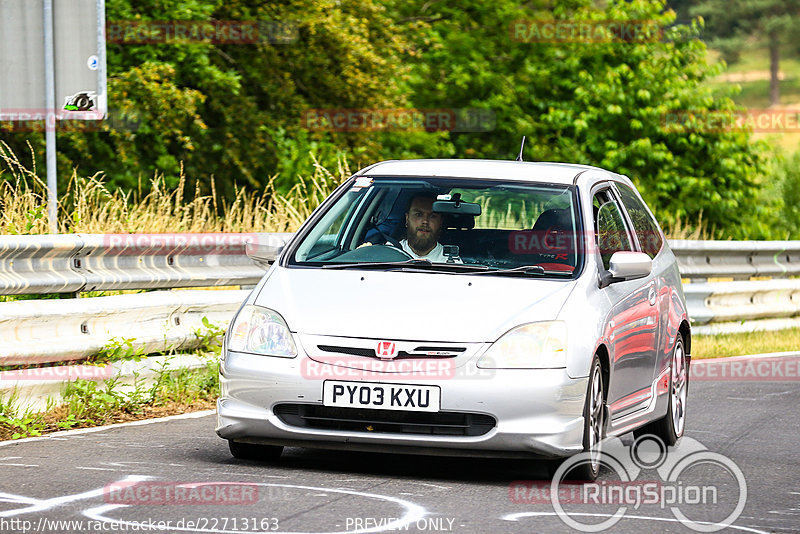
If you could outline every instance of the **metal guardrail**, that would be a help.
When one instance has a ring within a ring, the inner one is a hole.
[[[800,276],[800,241],[718,241],[670,240],[670,246],[677,258],[681,275],[688,282],[683,285],[694,333],[712,334],[781,329],[800,326],[800,278],[792,278]]]
[[[125,343],[148,354],[174,349],[183,350],[195,348],[200,340],[195,333],[206,331],[202,318],[225,328],[248,294],[248,290],[218,290],[214,291],[186,290],[182,291],[158,291],[145,293],[77,299],[31,300],[0,303],[0,365],[16,365],[79,360],[98,353],[115,340],[125,348]]]
[[[99,290],[142,289],[162,289],[186,287],[245,285],[255,284],[263,274],[265,268],[245,255],[246,244],[272,244],[290,239],[293,234],[255,233],[253,234],[85,234],[30,236],[0,236],[0,294],[66,293]],[[800,241],[709,241],[671,240],[670,245],[677,258],[682,276],[692,281],[703,281],[721,278],[747,280],[753,277],[779,277],[800,276]]]
[[[72,293],[99,290],[144,289],[255,285],[267,268],[245,255],[248,244],[274,245],[289,239],[293,234],[162,234],[98,235],[79,234],[51,236],[0,236],[0,294]],[[0,303],[0,365],[81,359],[100,350],[112,340],[134,339],[146,352],[191,347],[204,316],[225,326],[246,295],[246,291],[176,291],[77,299],[43,300]],[[800,241],[751,242],[674,240],[669,243],[677,257],[695,333],[714,333],[800,326],[800,277],[800,251]],[[771,277],[771,280],[749,280],[753,277]]]
[[[26,236],[0,236],[0,295],[55,293],[140,289],[162,289],[192,287],[246,285],[255,284],[263,276],[265,268],[245,255],[247,243],[272,243],[290,238],[292,234],[263,234],[85,234]]]
[[[693,280],[704,280],[718,278],[732,278],[738,280],[748,280],[753,277],[779,277],[800,276],[800,241],[709,241],[687,240],[670,240],[669,244],[678,261],[682,277]]]

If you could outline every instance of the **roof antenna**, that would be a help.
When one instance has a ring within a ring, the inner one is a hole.
[[[525,141],[526,137],[523,135],[520,149],[519,154],[516,159],[516,161],[521,162],[523,162],[523,153]]]

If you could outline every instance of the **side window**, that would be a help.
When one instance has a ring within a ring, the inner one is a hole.
[[[338,242],[345,223],[359,204],[361,192],[349,191],[341,201],[337,202],[334,208],[327,212],[296,252],[296,261],[305,261],[318,259],[327,253],[338,250],[342,243]]]
[[[621,251],[632,251],[633,247],[625,226],[623,215],[618,204],[605,191],[597,194],[594,199],[593,204],[595,211],[595,225],[598,250],[601,256],[604,268],[608,270],[610,266],[610,259],[614,252]]]
[[[663,243],[663,239],[657,225],[642,202],[637,196],[629,187],[622,184],[617,184],[623,204],[627,211],[633,224],[636,233],[643,252],[647,253],[652,258],[656,257],[661,248]]]

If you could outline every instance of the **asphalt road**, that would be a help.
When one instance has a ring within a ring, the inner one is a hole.
[[[444,458],[287,449],[279,462],[267,463],[237,461],[230,456],[225,442],[215,436],[213,415],[14,443],[0,445],[0,532],[335,532],[422,531],[470,533],[479,532],[575,532],[542,496],[533,485],[514,481],[548,479],[546,465],[530,461]],[[668,504],[691,485],[714,486],[715,494],[706,492],[702,503],[685,491],[686,502],[677,509],[691,520],[719,522],[733,512],[742,494],[734,474],[737,465],[746,480],[746,504],[734,523],[724,532],[800,532],[800,383],[695,382],[691,385],[687,438],[671,455],[687,455],[695,441],[736,464],[727,471],[707,462],[686,468],[679,480],[662,481],[659,488],[672,487],[671,498],[660,492],[659,501],[629,501],[623,516],[608,532],[694,532],[678,520]],[[619,509],[619,503],[589,504],[578,499],[561,504],[569,519],[587,524],[605,521]],[[635,479],[639,481],[660,481],[657,471],[643,470]],[[606,470],[599,486],[611,487],[620,477]],[[642,464],[653,465],[659,457],[642,448]]]

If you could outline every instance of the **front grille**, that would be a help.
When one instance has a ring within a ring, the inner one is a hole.
[[[375,350],[373,349],[350,347],[344,347],[325,345],[319,345],[318,348],[324,352],[337,353],[359,356],[375,358],[376,354]]]
[[[452,354],[442,355],[436,355],[418,354],[421,352],[439,352],[462,353],[466,351],[465,347],[424,347],[416,347],[413,352],[399,351],[394,359],[425,358],[452,358],[456,356]],[[319,350],[324,352],[344,354],[373,358],[377,358],[376,351],[368,348],[336,346],[330,345],[318,345]]]
[[[491,416],[483,414],[456,412],[418,412],[353,408],[340,408],[303,404],[280,404],[274,407],[274,412],[283,423],[295,427],[362,432],[367,433],[390,433],[459,436],[479,436],[487,433],[496,426],[496,420]]]

